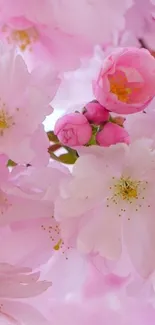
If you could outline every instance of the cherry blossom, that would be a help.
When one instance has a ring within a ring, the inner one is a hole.
[[[122,235],[133,265],[142,276],[147,277],[155,270],[154,239],[154,181],[155,153],[152,146],[152,140],[147,139],[134,142],[129,146],[124,144],[116,145],[109,148],[94,147],[88,148],[88,152],[80,156],[73,168],[73,174],[68,177],[68,181],[62,182],[59,199],[58,197],[55,208],[55,215],[58,220],[62,221],[62,227],[64,227],[64,236],[70,241],[74,237],[74,242],[80,250],[85,253],[97,252],[102,256],[114,260],[120,257],[122,249]],[[147,253],[147,261],[145,259]],[[137,230],[139,234],[137,237]]]
[[[4,227],[0,229],[1,239],[0,260],[4,263],[16,263],[24,266],[28,266],[34,269],[38,268],[41,264],[46,263],[51,256],[56,252],[60,253],[67,259],[70,248],[67,244],[65,245],[63,238],[61,235],[61,227],[54,217],[54,202],[58,194],[59,185],[61,180],[65,178],[68,174],[68,170],[57,163],[53,163],[47,167],[15,167],[9,175],[8,182],[8,187],[5,183],[5,192],[3,195],[6,197],[8,206],[1,203],[0,208],[3,214],[1,212],[0,225]]]
[[[0,0],[0,325],[128,325],[155,325],[155,142],[155,0]]]
[[[56,73],[50,70],[47,74],[42,75],[42,85],[37,79],[38,73],[36,70],[31,74],[29,73],[25,64],[21,56],[17,55],[17,57],[13,51],[9,51],[1,55],[0,62],[0,73],[1,77],[0,84],[0,153],[4,153],[11,159],[21,163],[25,163],[25,157],[22,158],[24,144],[27,151],[27,162],[30,162],[34,155],[32,145],[29,149],[31,140],[30,138],[44,120],[46,116],[51,113],[53,109],[49,104],[55,93],[59,84],[59,80]],[[42,86],[44,81],[44,88]]]
[[[123,114],[135,113],[144,109],[154,97],[154,82],[155,60],[151,54],[147,50],[143,49],[132,48],[118,49],[112,53],[103,61],[103,65],[100,71],[99,75],[97,79],[93,84],[94,94],[96,98],[103,106],[110,111]]]
[[[58,1],[54,2],[49,0],[44,1],[40,0],[39,3],[35,0],[31,1],[22,1],[16,0],[13,5],[10,0],[5,1],[1,0],[0,4],[1,12],[0,18],[1,28],[1,36],[9,43],[17,45],[22,52],[28,50],[33,58],[33,65],[36,61],[36,57],[42,60],[52,60],[56,66],[63,70],[74,69],[80,65],[80,58],[87,57],[92,55],[94,45],[109,41],[113,28],[120,29],[124,27],[125,21],[123,16],[130,5],[130,0],[116,0],[105,1],[98,0],[97,3],[93,0],[81,0],[77,3],[73,4],[70,0],[66,1]],[[108,14],[111,18],[109,24]]]

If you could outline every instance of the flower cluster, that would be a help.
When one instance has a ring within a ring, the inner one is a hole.
[[[155,163],[155,51],[154,38],[155,27],[154,18],[155,0],[54,0],[0,0],[0,251],[0,325],[121,325],[155,325],[155,319]]]

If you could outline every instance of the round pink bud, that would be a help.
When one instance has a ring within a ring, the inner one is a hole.
[[[94,94],[97,100],[102,105],[109,111],[121,114],[126,114],[135,113],[144,109],[149,103],[155,95],[155,59],[146,49],[130,48],[121,48],[114,52],[103,61],[103,64],[98,77],[93,83],[93,88]]]
[[[55,134],[58,138],[60,142],[66,146],[67,146],[71,147],[84,145],[89,142],[90,139],[92,135],[92,129],[88,121],[84,115],[80,113],[70,113],[72,114],[67,114],[58,119],[55,126],[54,131]]]
[[[108,120],[110,115],[109,112],[110,111],[107,111],[105,107],[104,107],[99,103],[96,101],[91,101],[93,102],[89,102],[85,107],[86,111],[84,114],[90,122],[94,123],[95,124],[99,124]]]
[[[129,135],[126,130],[122,127],[116,124],[110,122],[106,124],[102,130],[97,133],[96,138],[98,144],[102,146],[108,147],[111,145],[118,143],[123,143],[130,144]]]

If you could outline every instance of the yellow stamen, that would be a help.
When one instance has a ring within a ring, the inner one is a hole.
[[[116,95],[119,101],[127,103],[129,100],[129,96],[132,92],[130,88],[125,87],[125,82],[121,80],[117,81],[113,76],[109,76],[108,78],[110,83],[110,92]]]
[[[4,111],[6,110],[1,109],[3,110],[0,110],[0,129],[6,129],[10,127],[13,123],[12,122],[12,117],[7,114],[8,113]]]
[[[38,37],[38,34],[34,27],[23,30],[16,30],[12,31],[11,35],[11,39],[16,42],[19,47],[21,51],[25,51],[28,48],[30,48],[31,44],[37,41]]]
[[[140,184],[140,182],[132,180],[129,178],[127,178],[121,177],[120,180],[118,180],[114,186],[114,191],[115,195],[123,200],[129,201],[133,199],[137,199],[138,197],[138,188]]]
[[[57,244],[52,248],[55,250],[59,250],[61,248],[62,240],[60,239]]]

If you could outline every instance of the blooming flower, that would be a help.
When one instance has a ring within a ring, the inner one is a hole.
[[[0,115],[0,325],[95,325],[155,325],[154,295],[155,281],[155,142],[155,87],[154,30],[155,22],[154,8],[155,0],[0,0]],[[56,111],[51,122],[51,127],[60,108],[69,112],[56,121],[55,128],[46,133],[45,129],[47,116],[50,125],[50,115],[55,107]],[[55,152],[65,147],[69,153],[58,157]],[[113,53],[109,54],[114,45],[130,46],[116,49]],[[151,51],[135,48],[131,46],[143,46]],[[97,79],[91,83],[97,70],[99,74]],[[75,164],[64,167],[63,162]]]
[[[155,78],[155,60],[152,56],[147,50],[134,48],[126,48],[117,50],[110,55],[104,62],[97,80],[93,84],[94,94],[97,100],[110,111],[118,113],[128,114],[137,112],[143,110],[153,98],[155,94],[154,86]]]
[[[61,221],[64,228],[64,236],[70,240],[74,235],[74,242],[80,250],[86,253],[98,252],[102,256],[113,260],[120,257],[122,249],[122,236],[131,260],[134,266],[140,274],[146,277],[155,270],[154,240],[155,236],[154,217],[154,194],[155,188],[154,181],[155,159],[155,152],[152,147],[152,141],[145,139],[134,142],[129,146],[122,144],[118,144],[109,148],[93,147],[87,149],[88,153],[82,154],[73,167],[73,175],[62,186],[59,197],[56,202],[55,213],[56,218]],[[68,226],[64,226],[65,220]]]
[[[31,16],[30,20],[21,16],[17,17],[12,17],[4,22],[1,23],[1,36],[3,40],[12,47],[12,46],[16,46],[18,50],[22,55],[30,68],[36,66],[40,62],[46,60],[50,65],[53,61],[55,67],[60,70],[67,70],[74,69],[80,65],[80,56],[90,56],[93,50],[92,46],[85,40],[84,40],[82,34],[81,37],[69,34],[64,32],[59,28],[54,26],[47,20],[45,23],[36,21],[36,17]],[[64,54],[62,58],[62,50]],[[36,9],[38,11],[38,5]],[[48,13],[48,15],[50,11],[50,7]],[[77,49],[75,52],[75,46]],[[79,46],[76,45],[79,43]],[[59,38],[59,42],[57,41]]]
[[[4,181],[1,180],[1,188],[4,198],[0,203],[0,210],[1,214],[0,223],[1,228],[0,229],[1,236],[0,261],[4,263],[18,264],[31,267],[35,269],[47,261],[54,253],[58,252],[64,256],[67,259],[68,252],[70,247],[64,243],[63,237],[61,235],[61,229],[59,223],[54,218],[53,210],[54,206],[54,202],[58,193],[59,184],[61,179],[66,177],[66,168],[61,167],[58,163],[54,163],[47,167],[27,167],[16,166],[14,169]],[[1,163],[1,171],[2,169],[3,165]]]
[[[90,139],[92,134],[92,130],[90,125],[88,121],[85,116],[79,113],[70,113],[72,114],[67,114],[62,117],[58,119],[55,125],[54,132],[57,136],[60,142],[65,145],[71,147],[85,145]]]
[[[44,73],[40,69],[40,77],[37,76],[39,71],[35,70],[30,74],[21,56],[17,55],[12,51],[1,53],[0,62],[0,73],[1,77],[0,88],[0,153],[4,153],[11,159],[21,163],[25,163],[25,157],[21,157],[25,155],[27,149],[27,162],[36,154],[32,152],[33,148],[32,147],[30,152],[30,144],[32,135],[38,128],[44,120],[46,116],[52,112],[52,109],[49,104],[55,93],[59,84],[59,80],[56,73],[52,74],[52,71],[47,71],[45,67]],[[25,150],[22,149],[25,144]],[[40,82],[40,78],[43,80]]]
[[[47,168],[48,178],[46,175],[46,184],[45,181],[45,171],[43,167],[42,171],[44,174],[40,175],[40,179],[37,175],[38,181],[31,173],[31,169],[24,167],[17,167],[10,173],[6,166],[7,162],[7,158],[3,154],[0,158],[0,168],[1,172],[0,189],[0,227],[10,224],[14,222],[25,220],[44,218],[51,218],[53,214],[53,201],[57,192],[54,193],[54,189],[56,190],[60,179],[64,174],[55,171],[52,167],[49,172]],[[54,180],[55,175],[57,175],[57,180],[55,184],[55,187],[53,186],[49,188],[49,180]],[[21,184],[20,178],[23,179],[23,183]],[[39,181],[44,178],[44,183]],[[32,178],[31,182],[28,181],[31,176]],[[37,170],[39,171],[39,167]]]
[[[15,0],[13,5],[10,0],[0,0],[1,17],[0,21],[1,25],[1,34],[6,41],[17,45],[21,51],[32,51],[31,56],[35,53],[33,63],[36,61],[36,57],[44,60],[51,59],[60,70],[74,69],[80,65],[80,59],[83,57],[92,55],[94,45],[102,43],[110,39],[113,28],[121,29],[124,25],[123,15],[128,7],[128,0],[125,1],[121,0],[99,0],[96,4],[96,1],[92,0],[90,4],[88,0],[81,0],[76,4],[69,1],[53,2],[49,0],[44,1],[40,0],[36,2],[36,0],[26,1]],[[108,12],[111,17],[111,20],[108,19]]]

